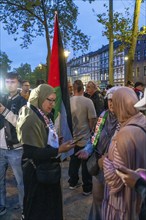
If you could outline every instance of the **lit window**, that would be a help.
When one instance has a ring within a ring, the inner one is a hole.
[[[138,51],[137,54],[137,59],[139,62],[140,58],[140,51]]]

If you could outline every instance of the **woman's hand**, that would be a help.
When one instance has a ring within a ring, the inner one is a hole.
[[[78,156],[79,159],[84,159],[85,160],[89,157],[89,153],[88,152],[84,150],[81,150],[79,151],[74,155]]]
[[[5,110],[5,108],[0,102],[0,114],[4,112],[3,111]]]
[[[117,175],[121,178],[124,184],[132,188],[134,187],[137,181],[140,177],[140,175],[136,172],[125,167],[121,167],[117,170],[116,171]]]
[[[58,153],[68,152],[70,150],[75,147],[75,145],[71,139],[70,141],[68,141],[64,143],[59,146]]]

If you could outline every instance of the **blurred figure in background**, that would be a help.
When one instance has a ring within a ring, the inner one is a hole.
[[[22,86],[22,90],[20,91],[20,95],[27,100],[28,100],[30,93],[30,85],[29,81],[25,80],[24,81],[23,80],[21,84]]]
[[[72,97],[73,95],[73,86],[71,82],[69,80],[68,82],[68,86],[69,96]]]
[[[134,90],[139,100],[143,98],[144,88],[144,84],[141,82],[136,82],[134,86]]]
[[[42,79],[38,79],[36,82],[36,88],[38,85],[45,84],[46,84],[46,81]]]
[[[92,100],[96,111],[97,117],[99,117],[99,116],[104,109],[104,99],[100,92],[98,91],[97,86],[93,81],[89,81],[87,84],[86,89],[86,93],[90,96],[88,97]]]
[[[131,81],[127,81],[126,86],[130,88],[134,89],[134,83]]]

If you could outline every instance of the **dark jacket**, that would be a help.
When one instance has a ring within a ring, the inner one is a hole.
[[[146,218],[146,182],[143,178],[139,178],[141,179],[138,179],[135,185],[135,187],[136,191],[140,194],[143,201],[143,202],[139,218],[139,220],[145,220]]]
[[[135,187],[136,191],[140,194],[142,198],[146,198],[146,182],[143,178],[139,178],[136,183]]]
[[[93,101],[97,116],[98,118],[103,111],[104,109],[104,99],[102,95],[101,96],[100,92],[96,91],[91,97],[90,95],[90,99]]]
[[[7,95],[1,98],[1,102],[6,108],[2,114],[0,114],[0,131],[3,127],[5,131],[5,137],[8,149],[13,149],[16,147],[13,145],[17,145],[19,142],[17,138],[16,129],[14,124],[16,124],[12,122],[17,120],[18,113],[21,107],[27,103],[27,101],[22,97],[18,94],[17,94],[11,98]]]

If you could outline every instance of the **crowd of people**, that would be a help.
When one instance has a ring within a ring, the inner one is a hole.
[[[9,165],[12,168],[17,184],[19,196],[19,203],[22,214],[22,219],[29,220],[63,220],[62,190],[60,183],[61,176],[60,159],[60,153],[66,152],[74,148],[74,152],[70,157],[69,161],[68,176],[69,190],[75,190],[82,185],[83,196],[87,196],[92,193],[93,200],[87,220],[144,220],[146,215],[146,118],[145,114],[146,110],[146,90],[142,82],[131,83],[129,80],[125,86],[110,86],[102,93],[94,81],[88,81],[85,92],[82,80],[77,80],[72,83],[68,82],[68,89],[70,96],[70,101],[72,121],[73,139],[63,143],[63,139],[57,133],[53,121],[54,108],[57,97],[54,89],[49,85],[44,82],[38,82],[36,87],[30,91],[30,85],[29,81],[22,81],[22,90],[18,91],[19,83],[18,74],[10,73],[6,77],[5,82],[8,93],[0,98],[0,206],[0,216],[6,214],[6,172]],[[87,164],[94,153],[96,160],[95,166],[97,170],[95,174],[91,174]],[[81,165],[81,170],[82,182],[79,182],[79,169]]]

